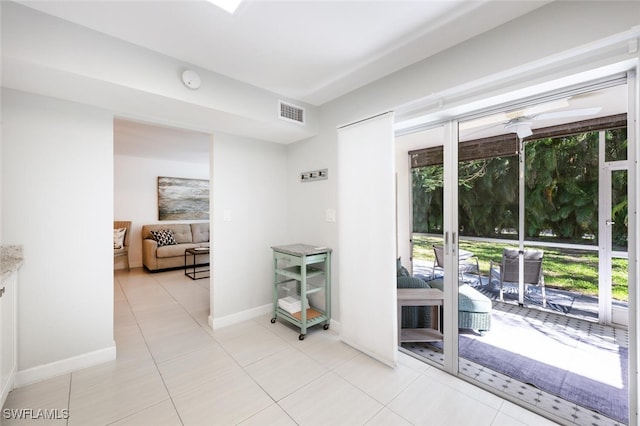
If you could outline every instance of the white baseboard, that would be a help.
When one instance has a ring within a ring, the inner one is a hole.
[[[267,304],[262,306],[261,306],[218,318],[213,318],[209,315],[208,322],[210,327],[214,329],[222,328],[255,318],[269,313],[273,311],[273,304]]]
[[[361,346],[359,343],[352,341],[352,339],[345,338],[344,336],[340,335],[340,340],[344,343],[378,361],[390,367],[395,368],[397,365],[397,359],[398,351],[396,350],[393,354],[393,359],[390,360],[386,357],[371,351],[369,348]]]
[[[341,324],[340,322],[333,319],[331,319],[330,322],[330,326],[331,330],[332,330],[338,334],[340,334],[341,330]]]
[[[273,304],[268,304],[262,306],[223,317],[214,319],[210,314],[208,318],[208,324],[212,329],[216,329],[228,326],[259,317],[263,315],[273,313]],[[341,323],[331,318],[330,323],[330,328],[335,332],[339,334],[341,330]]]
[[[116,359],[116,346],[114,341],[112,346],[102,349],[73,357],[23,370],[17,372],[14,384],[15,388],[21,387],[72,372],[81,369],[93,366]]]

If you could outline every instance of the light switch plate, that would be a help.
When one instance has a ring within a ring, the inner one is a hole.
[[[329,222],[335,222],[336,220],[336,211],[333,209],[327,209],[326,212],[326,221]]]

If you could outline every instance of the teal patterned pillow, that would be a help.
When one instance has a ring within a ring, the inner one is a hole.
[[[170,245],[174,245],[178,243],[177,242],[173,233],[172,229],[165,229],[167,230],[150,231],[153,237],[157,242],[159,247]]]

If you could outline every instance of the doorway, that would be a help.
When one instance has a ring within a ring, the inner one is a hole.
[[[142,260],[142,225],[160,224],[158,206],[158,189],[157,184],[159,176],[201,179],[212,182],[211,176],[213,167],[211,161],[212,135],[187,129],[166,126],[155,123],[145,122],[116,117],[113,122],[114,146],[113,158],[114,176],[114,219],[131,221],[129,260],[132,271],[145,273]],[[212,292],[211,279],[197,281],[199,285]],[[210,212],[213,205],[213,191],[210,184]],[[186,278],[183,271],[174,271]],[[159,273],[154,276],[161,279],[163,273]],[[203,222],[204,220],[183,221],[186,222]],[[210,313],[206,313],[205,324]]]

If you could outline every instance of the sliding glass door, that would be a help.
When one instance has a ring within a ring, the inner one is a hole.
[[[625,423],[629,421],[629,349],[626,329],[611,325],[628,323],[626,310],[628,267],[625,258],[628,237],[627,190],[626,85],[618,83],[564,98],[556,93],[539,102],[471,119],[460,123],[458,185],[460,245],[471,256],[479,256],[480,274],[459,282],[458,350],[460,375],[560,421],[588,424],[598,417],[607,421]],[[623,100],[614,114],[595,117],[604,105],[611,106],[606,100]],[[489,312],[489,325],[480,324],[481,314]]]
[[[456,186],[449,183],[451,171],[445,166],[451,146],[458,146],[450,125],[441,125],[407,135],[396,139],[398,157],[406,159],[399,165],[398,170],[406,169],[406,175],[399,173],[398,193],[402,194],[406,184],[410,211],[411,222],[405,228],[400,221],[397,229],[406,229],[409,234],[411,267],[409,277],[398,277],[399,296],[405,288],[426,288],[424,306],[403,306],[400,320],[403,328],[400,345],[403,350],[430,363],[436,363],[449,371],[456,361],[452,336],[458,328],[450,311],[452,297],[450,280],[457,275],[457,262],[450,262],[454,252],[455,224],[450,221],[456,216],[448,195]],[[414,329],[428,328],[435,329],[436,334]],[[409,151],[409,165],[405,162]],[[403,195],[397,195],[400,202]]]
[[[627,128],[600,132],[600,189],[599,226],[599,317],[601,323],[628,326],[629,322],[628,309],[629,294],[628,265],[628,232],[629,226],[628,203],[629,199],[628,195]]]
[[[629,213],[638,203],[637,159],[640,153],[637,143],[637,78],[630,72],[630,78],[620,75],[472,115],[438,126],[434,137],[410,148],[413,275],[423,276],[430,287],[441,289],[444,302],[440,315],[443,341],[429,345],[438,353],[425,356],[445,370],[562,423],[589,424],[603,422],[636,424],[637,392],[633,371],[637,371],[637,285],[638,223]]]

